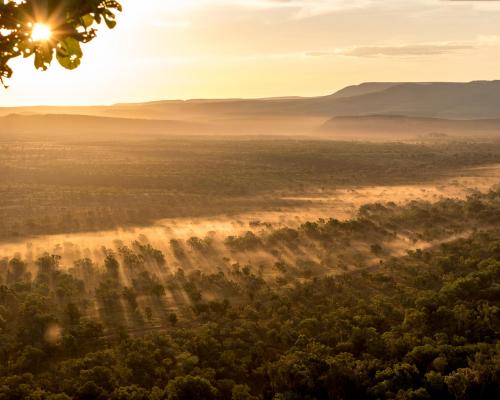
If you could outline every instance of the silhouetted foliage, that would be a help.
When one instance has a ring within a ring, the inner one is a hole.
[[[33,56],[36,69],[46,70],[52,61],[55,54],[57,60],[64,68],[73,69],[79,66],[83,54],[79,44],[89,42],[95,38],[97,32],[95,25],[103,22],[110,28],[114,28],[116,24],[114,12],[122,10],[119,1],[109,0],[8,0],[0,2],[0,83],[12,76],[13,71],[8,64],[11,59],[21,56],[25,58]],[[35,40],[32,36],[32,32],[36,24],[44,24],[51,29],[50,37],[45,40]]]

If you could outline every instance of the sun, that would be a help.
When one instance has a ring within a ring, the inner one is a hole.
[[[32,40],[36,42],[47,41],[51,40],[52,32],[50,26],[47,25],[42,23],[37,23],[33,25],[31,36]]]

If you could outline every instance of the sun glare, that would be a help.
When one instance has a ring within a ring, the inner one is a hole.
[[[52,33],[51,29],[48,25],[40,23],[36,23],[33,27],[31,37],[33,41],[37,42],[50,40]]]

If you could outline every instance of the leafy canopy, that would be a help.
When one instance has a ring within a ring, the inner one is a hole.
[[[79,44],[88,42],[95,38],[97,32],[96,25],[104,22],[110,30],[116,26],[116,12],[122,10],[121,4],[114,0],[0,0],[0,83],[5,84],[5,79],[12,77],[13,71],[8,64],[11,59],[21,56],[25,58],[34,56],[34,64],[37,69],[46,70],[51,63],[55,54],[56,59],[64,68],[73,69],[79,66],[83,54]],[[47,37],[37,38],[33,31],[41,26],[47,31]]]

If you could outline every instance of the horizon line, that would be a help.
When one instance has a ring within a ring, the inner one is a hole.
[[[263,96],[251,97],[234,97],[180,98],[147,99],[138,101],[124,101],[108,103],[92,104],[88,103],[72,104],[38,104],[24,105],[0,106],[0,109],[6,109],[15,108],[19,109],[26,108],[41,108],[58,107],[62,108],[85,107],[108,107],[128,105],[134,105],[175,102],[229,101],[284,100],[320,98],[334,95],[348,88],[370,84],[392,84],[396,85],[401,84],[460,84],[483,83],[491,83],[500,81],[500,78],[496,79],[480,79],[460,81],[369,81],[364,81],[344,86],[337,90],[331,91],[321,94],[308,96],[290,95]],[[9,91],[8,88],[3,90]]]

